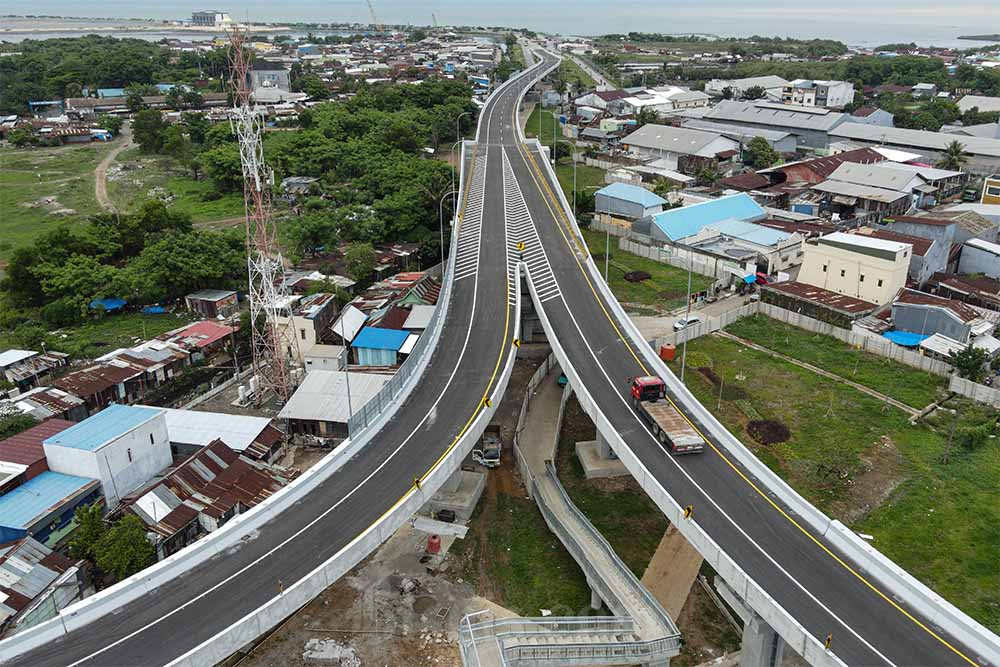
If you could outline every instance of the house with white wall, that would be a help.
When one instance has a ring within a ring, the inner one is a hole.
[[[880,305],[888,304],[905,285],[913,247],[909,244],[867,236],[837,232],[819,238],[815,243],[804,244],[805,253],[798,277],[799,282]]]
[[[123,496],[150,480],[172,463],[170,442],[163,409],[113,404],[85,420],[46,439],[43,445],[49,469],[55,472],[100,480],[109,509],[114,508]]]

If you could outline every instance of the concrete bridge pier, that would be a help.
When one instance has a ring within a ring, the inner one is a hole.
[[[618,458],[612,449],[609,442],[599,430],[596,432],[596,442],[599,455],[602,460],[617,460]]]
[[[591,600],[590,605],[592,609],[596,611],[600,611],[603,605],[603,601],[600,594],[597,589],[591,586]]]
[[[720,578],[716,576],[714,586],[722,598],[743,620],[743,632],[739,667],[778,667],[782,665],[785,643],[783,639],[734,591]]]
[[[750,621],[744,623],[740,662],[740,667],[780,667],[786,642],[759,616],[755,614]]]

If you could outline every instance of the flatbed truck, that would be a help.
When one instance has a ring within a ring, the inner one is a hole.
[[[658,441],[673,454],[689,454],[703,451],[705,443],[704,439],[690,423],[666,398],[665,382],[660,378],[653,375],[634,378],[631,383],[631,393],[634,407],[643,419],[647,422]]]

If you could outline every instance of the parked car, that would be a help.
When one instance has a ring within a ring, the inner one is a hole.
[[[674,324],[674,331],[680,331],[688,327],[701,322],[700,316],[694,314],[683,317]]]

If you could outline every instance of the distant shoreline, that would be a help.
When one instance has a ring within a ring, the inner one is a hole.
[[[26,28],[6,28],[0,27],[0,35],[31,34],[45,34],[54,32],[88,34],[103,32],[126,33],[153,33],[166,31],[189,32],[195,34],[202,33],[212,35],[228,29],[232,26],[191,26],[168,24],[157,24],[146,26],[95,26],[79,27],[69,26]],[[256,25],[244,26],[255,33],[274,32],[286,32],[293,29],[287,26],[260,26]]]
[[[960,36],[956,38],[962,40],[975,41],[1000,42],[1000,33],[992,33],[992,34]]]

